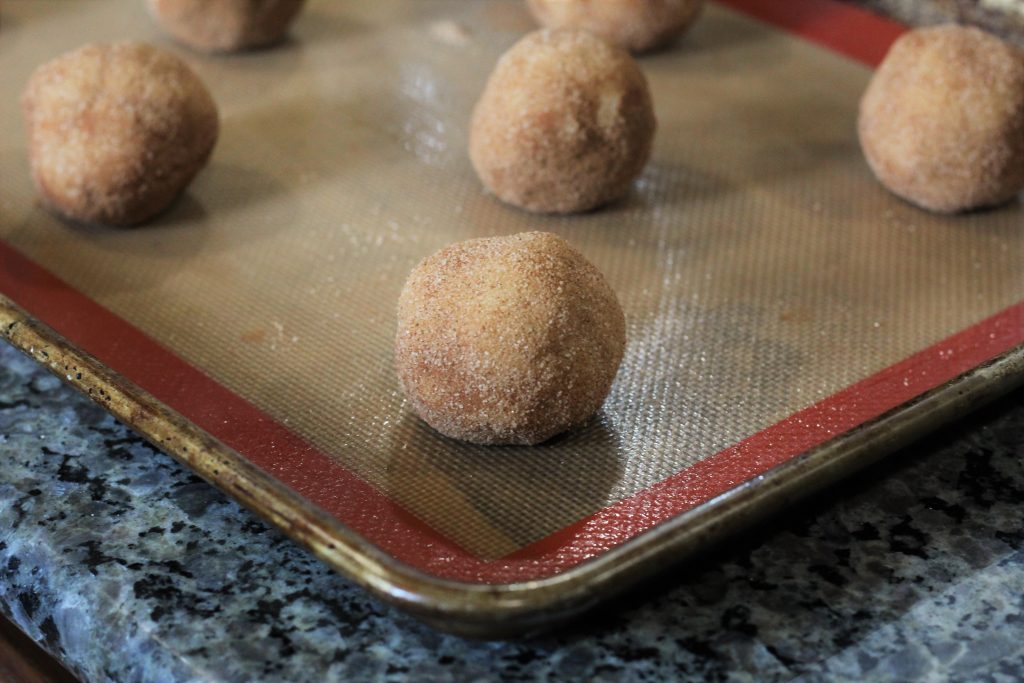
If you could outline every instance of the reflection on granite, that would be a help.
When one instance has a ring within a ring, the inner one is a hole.
[[[442,635],[378,603],[3,344],[0,348],[0,610],[87,681],[533,680],[541,678],[592,680],[665,680],[673,676],[707,680],[872,679],[915,680],[1015,680],[1024,675],[1024,396],[1018,393],[813,502],[714,553],[699,565],[676,568],[643,594],[633,594],[560,634],[527,642],[472,642]]]

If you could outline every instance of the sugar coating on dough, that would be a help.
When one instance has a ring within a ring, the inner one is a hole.
[[[599,409],[609,391],[625,347],[625,320],[617,298],[600,271],[562,238],[549,233],[532,232],[502,237],[475,239],[451,245],[424,259],[411,273],[399,298],[395,355],[398,378],[413,409],[431,426],[446,436],[482,444],[536,444],[585,422]]]
[[[195,49],[206,52],[229,52],[268,46],[280,42],[302,9],[306,0],[148,0],[151,13],[160,25],[176,40]]]
[[[698,19],[705,4],[704,0],[528,0],[528,8],[539,23],[550,28],[574,28],[586,30],[616,45],[633,52],[643,52],[664,46],[686,33]]]
[[[872,171],[889,190],[914,204],[938,212],[954,212],[1003,203],[1024,189],[1024,52],[978,29],[953,25],[912,30],[897,40],[869,84],[860,104],[858,129],[861,146]]]
[[[471,160],[483,184],[505,202],[535,212],[571,213],[592,209],[624,196],[650,156],[656,124],[647,81],[633,58],[626,52],[584,31],[541,29],[524,37],[502,56],[489,79],[472,115],[469,149]]]
[[[34,181],[43,201],[60,213],[79,221],[128,226],[147,220],[167,207],[206,163],[218,137],[219,121],[215,102],[197,75],[179,58],[144,43],[126,42],[111,44],[90,44],[36,68],[21,99],[28,131],[30,164]]]

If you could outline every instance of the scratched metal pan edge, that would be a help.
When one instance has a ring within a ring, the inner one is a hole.
[[[169,455],[313,552],[317,557],[376,596],[439,629],[468,637],[493,638],[528,635],[551,628],[630,588],[640,580],[692,556],[697,550],[725,537],[879,459],[950,420],[963,415],[1024,384],[1024,344],[1017,347],[892,410],[651,529],[610,550],[554,576],[532,581],[488,585],[437,578],[397,561],[260,470],[213,437],[34,318],[0,294],[0,328],[3,338],[129,425]]]

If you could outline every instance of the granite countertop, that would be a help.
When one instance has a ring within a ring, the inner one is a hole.
[[[675,675],[703,680],[877,679],[896,680],[1019,680],[1024,670],[1024,396],[1021,391],[913,447],[711,554],[702,563],[685,565],[557,635],[520,642],[473,642],[439,633],[374,600],[5,344],[0,346],[0,610],[86,681],[538,680],[665,680]]]
[[[892,17],[913,26],[949,23],[969,24],[979,26],[1019,45],[1024,46],[1024,1],[1020,0],[842,0]]]

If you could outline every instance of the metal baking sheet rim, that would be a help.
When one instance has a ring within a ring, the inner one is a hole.
[[[316,556],[375,595],[411,613],[439,629],[471,637],[493,638],[536,633],[581,613],[669,565],[679,563],[699,549],[875,461],[933,429],[1024,384],[1024,345],[1019,345],[985,363],[710,500],[676,516],[599,555],[555,575],[541,579],[503,584],[478,584],[433,577],[391,557],[260,470],[240,455],[45,325],[0,294],[0,329],[5,339],[142,434],[154,444],[313,552]]]

